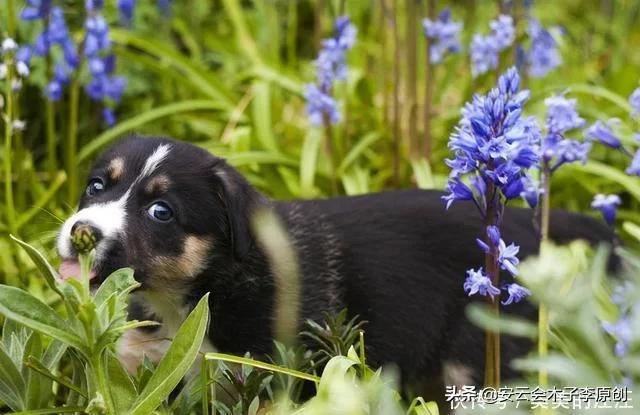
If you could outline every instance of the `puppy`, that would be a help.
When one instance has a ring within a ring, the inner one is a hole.
[[[103,153],[95,162],[77,212],[63,224],[56,244],[62,260],[61,275],[68,278],[78,273],[77,255],[69,239],[80,223],[90,227],[98,240],[92,280],[97,285],[118,268],[131,267],[142,286],[139,293],[145,313],[162,322],[161,332],[152,334],[159,339],[170,338],[188,313],[205,293],[210,292],[211,323],[204,349],[237,354],[270,354],[274,332],[275,286],[272,264],[256,241],[251,225],[252,214],[258,209],[271,209],[285,225],[298,260],[300,273],[300,321],[322,318],[322,312],[337,312],[344,308],[367,321],[366,332],[368,361],[374,365],[395,363],[406,382],[441,378],[447,366],[465,374],[465,381],[478,382],[482,375],[484,352],[484,334],[465,319],[464,308],[471,300],[462,289],[466,269],[482,266],[484,257],[473,241],[483,235],[482,223],[471,203],[458,203],[446,211],[439,191],[407,190],[323,200],[280,202],[267,200],[225,161],[196,146],[164,138],[129,137]],[[594,243],[614,241],[609,228],[589,217],[558,211],[551,218],[551,237],[561,244],[580,237]],[[536,252],[539,242],[530,210],[509,207],[505,213],[503,239],[519,243],[522,258]],[[133,331],[125,336],[120,352],[132,371],[138,363],[143,349],[159,358],[169,342],[161,340],[134,347],[146,334]],[[502,345],[503,362],[528,350],[521,341],[504,337]],[[507,311],[530,315],[534,310],[525,302],[507,307]]]

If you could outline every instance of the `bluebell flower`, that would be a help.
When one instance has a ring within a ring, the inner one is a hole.
[[[513,67],[499,78],[498,87],[490,91],[486,96],[476,95],[471,102],[466,104],[462,110],[462,117],[450,139],[448,146],[455,153],[455,158],[446,162],[452,168],[448,190],[451,194],[443,197],[449,207],[454,200],[468,200],[470,190],[465,184],[466,190],[461,184],[459,176],[466,174],[477,175],[481,180],[492,183],[508,198],[519,197],[524,184],[520,181],[526,174],[526,169],[537,163],[539,157],[535,144],[539,139],[540,133],[538,127],[534,127],[535,121],[531,118],[521,116],[522,106],[529,96],[528,91],[519,91],[519,76]],[[471,195],[477,205],[486,207],[485,194]]]
[[[640,87],[635,89],[629,97],[629,102],[632,108],[632,115],[636,117],[640,114]]]
[[[519,264],[519,260],[517,257],[520,247],[512,243],[507,246],[503,239],[499,238],[496,245],[497,247],[498,258],[497,259],[502,269],[507,271],[513,275],[517,275],[517,265]],[[494,255],[489,245],[480,239],[476,239],[477,244],[485,254]],[[493,244],[493,238],[497,235],[489,235],[490,240]]]
[[[637,150],[633,157],[632,161],[628,168],[624,171],[628,174],[631,175],[640,176],[640,149],[638,150]]]
[[[32,20],[43,19],[48,16],[51,10],[52,4],[52,0],[27,0],[27,6],[21,11],[20,18],[27,21]]]
[[[555,135],[560,134],[564,134],[571,130],[583,127],[585,124],[585,120],[579,116],[576,108],[577,104],[576,99],[568,99],[562,94],[560,95],[556,95],[546,98],[544,102],[547,108],[546,125],[548,132]]]
[[[473,36],[470,48],[471,68],[472,76],[475,77],[498,67],[499,59],[499,54],[492,39],[489,37],[476,34]]]
[[[592,140],[596,140],[605,145],[614,149],[620,149],[622,144],[620,139],[615,135],[611,128],[608,124],[598,120],[591,126],[587,129],[585,133],[587,138]]]
[[[558,45],[556,41],[549,31],[542,26],[538,20],[534,19],[529,19],[527,32],[531,40],[531,46],[527,54],[528,72],[533,77],[542,77],[552,70],[559,66],[562,62],[558,49]]]
[[[340,116],[335,99],[330,95],[324,93],[315,84],[305,84],[304,96],[307,103],[306,108],[310,121],[313,125],[320,126],[324,125],[324,117],[326,115],[330,123],[338,123]]]
[[[462,28],[462,23],[451,21],[451,12],[449,8],[445,8],[434,22],[428,18],[423,20],[423,27],[425,35],[431,41],[429,44],[429,52],[430,62],[436,64],[441,62],[446,53],[456,53],[460,51],[460,32]]]
[[[346,16],[337,17],[334,27],[334,37],[322,41],[322,48],[315,63],[317,74],[318,85],[305,85],[304,95],[307,102],[306,109],[313,125],[323,125],[326,118],[331,124],[339,121],[340,117],[336,101],[331,95],[333,84],[336,80],[344,80],[347,76],[346,52],[354,46],[357,31],[355,27]]]
[[[581,128],[585,122],[579,115],[576,109],[576,99],[568,99],[563,95],[557,95],[545,99],[545,104],[547,108],[546,124],[547,134],[542,141],[541,152],[541,158],[549,167],[552,172],[564,164],[576,162],[586,162],[589,153],[591,149],[591,143],[587,141],[583,142],[566,138],[565,134],[574,129]]]
[[[113,109],[109,107],[104,107],[102,112],[103,118],[104,121],[107,126],[111,126],[115,124],[116,120],[116,118]]]
[[[497,19],[490,22],[491,31],[489,35],[485,36],[477,34],[473,36],[470,48],[471,66],[472,76],[475,77],[498,67],[499,59],[499,53],[512,45],[515,39],[515,28],[511,16],[505,15],[500,15]]]
[[[521,196],[527,203],[531,208],[535,208],[537,206],[540,196],[543,192],[538,182],[535,181],[529,177],[526,177],[523,182],[523,190]]]
[[[86,10],[92,12],[100,10],[104,7],[104,0],[86,0],[85,2],[85,6]]]
[[[621,204],[621,200],[619,196],[614,194],[608,195],[600,194],[596,194],[591,204],[591,207],[601,212],[605,220],[609,225],[613,225],[615,221],[618,206]]]
[[[170,12],[171,0],[157,0],[157,6],[164,15],[166,15]]]
[[[135,7],[135,0],[118,0],[118,4],[117,2],[119,13],[120,11],[121,20],[127,24],[131,22],[133,15]]]
[[[458,178],[454,178],[448,182],[446,191],[450,194],[443,196],[443,200],[446,201],[446,208],[448,209],[454,201],[461,201],[472,200],[474,199],[474,195],[471,189]]]
[[[614,323],[604,322],[603,327],[607,333],[608,333],[616,339],[615,352],[618,357],[623,357],[628,353],[630,344],[633,338],[632,321],[629,316],[624,316]]]
[[[92,56],[97,54],[102,51],[110,49],[110,41],[109,37],[108,26],[104,18],[101,15],[97,14],[87,18],[85,25],[86,33],[84,47],[84,51],[87,56]]]
[[[512,284],[505,285],[504,289],[507,291],[508,297],[505,301],[502,302],[503,305],[509,305],[513,303],[517,303],[523,300],[527,296],[531,295],[531,292],[526,288],[519,285],[515,283],[510,283]]]
[[[508,15],[500,15],[498,18],[490,22],[491,34],[490,34],[499,52],[506,49],[512,45],[515,39],[516,33],[512,17]]]
[[[477,270],[472,269],[468,270],[466,279],[463,286],[464,291],[470,296],[476,294],[493,297],[500,294],[500,290],[493,285],[489,277],[483,272],[482,267]]]

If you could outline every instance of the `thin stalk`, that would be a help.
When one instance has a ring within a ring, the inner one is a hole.
[[[78,144],[78,110],[80,85],[78,79],[74,78],[71,83],[70,88],[68,130],[67,141],[65,145],[65,162],[68,175],[68,204],[73,207],[77,202],[78,172],[78,166],[76,161],[76,157]]]
[[[325,145],[326,151],[330,166],[330,176],[332,191],[333,195],[337,195],[338,190],[337,177],[337,168],[335,158],[334,138],[333,129],[328,114],[323,113],[323,122],[325,134]]]
[[[426,69],[425,82],[424,109],[424,128],[423,149],[423,153],[427,161],[431,161],[432,145],[431,127],[434,83],[434,72],[435,68],[430,59],[430,53],[431,41],[427,39],[427,47],[425,57],[425,71]],[[428,0],[427,9],[427,15],[432,21],[435,17],[435,0]]]
[[[545,245],[549,238],[550,210],[550,185],[551,171],[548,163],[545,162],[541,171],[541,181],[542,191],[541,200],[540,227],[541,241],[540,252],[544,249]],[[538,326],[538,353],[541,359],[548,355],[548,345],[549,315],[548,310],[545,304],[541,302],[539,307]],[[541,388],[548,386],[548,374],[546,370],[540,370],[538,374],[538,383]]]
[[[497,330],[487,330],[485,336],[485,377],[484,382],[486,387],[500,388],[501,380],[501,344],[500,332]],[[500,208],[500,201],[496,200],[499,196],[493,183],[488,183],[486,193],[487,208],[485,220],[485,226],[499,226],[500,219],[502,215]],[[500,270],[498,259],[497,247],[490,241],[487,234],[484,239],[491,250],[485,255],[485,267],[487,275],[491,280],[494,287],[500,287]],[[494,298],[487,296],[491,311],[498,319],[500,314],[500,297]]]
[[[417,40],[418,32],[417,28],[418,24],[417,21],[418,9],[416,0],[406,0],[406,59],[407,81],[405,84],[405,94],[408,106],[408,129],[410,156],[412,160],[420,156],[420,145],[417,134]]]
[[[14,108],[12,84],[13,78],[13,69],[9,62],[7,62],[8,71],[5,86],[5,106],[6,110],[5,115],[4,165],[5,181],[5,208],[7,216],[7,225],[9,232],[15,235],[17,234],[16,221],[16,215],[13,188],[13,169],[11,156],[13,147],[13,117]]]
[[[8,37],[15,38],[16,28],[16,22],[15,18],[16,14],[15,11],[14,0],[7,0],[6,5],[7,3],[7,29]]]

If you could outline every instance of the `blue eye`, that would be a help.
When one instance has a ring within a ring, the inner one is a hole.
[[[99,178],[95,178],[91,179],[86,189],[86,194],[89,196],[93,196],[103,191],[105,186],[103,181]]]
[[[147,210],[147,214],[153,219],[160,222],[166,222],[170,221],[173,217],[173,212],[167,203],[163,202],[156,202],[150,206]]]

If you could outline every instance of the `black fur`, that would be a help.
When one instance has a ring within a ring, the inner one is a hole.
[[[100,279],[118,267],[132,266],[144,289],[154,285],[146,263],[156,255],[180,254],[185,235],[212,236],[214,241],[205,269],[186,288],[183,301],[192,307],[205,292],[210,292],[211,319],[210,340],[220,351],[240,354],[248,351],[258,355],[271,353],[273,342],[274,281],[268,261],[255,242],[250,225],[251,214],[259,207],[273,208],[286,225],[300,262],[301,274],[301,314],[298,319],[320,319],[324,311],[336,312],[344,308],[366,320],[366,339],[369,362],[374,365],[393,363],[399,367],[405,380],[424,380],[440,376],[444,362],[451,361],[471,366],[480,377],[484,355],[483,333],[465,320],[464,309],[470,300],[461,289],[466,270],[483,265],[483,255],[474,242],[482,233],[481,220],[471,203],[457,203],[447,212],[439,191],[406,190],[324,200],[277,202],[267,200],[227,163],[192,145],[167,140],[134,137],[117,144],[100,158],[92,175],[104,175],[104,167],[115,157],[125,157],[125,180],[115,184],[96,199],[84,197],[81,207],[103,200],[113,200],[124,192],[153,150],[161,143],[172,143],[171,153],[157,170],[172,179],[169,193],[160,196],[175,207],[177,220],[170,224],[151,223],[141,213],[151,200],[140,193],[128,208],[127,232],[120,242],[112,247],[110,258],[100,265]],[[551,236],[557,243],[582,238],[594,243],[615,241],[612,232],[599,221],[585,216],[556,210],[551,221]],[[507,208],[504,217],[503,239],[521,245],[521,258],[535,253],[539,242],[530,210]],[[525,351],[526,343],[505,337],[502,344],[504,362]],[[528,303],[506,307],[509,312],[531,315],[534,310]]]

